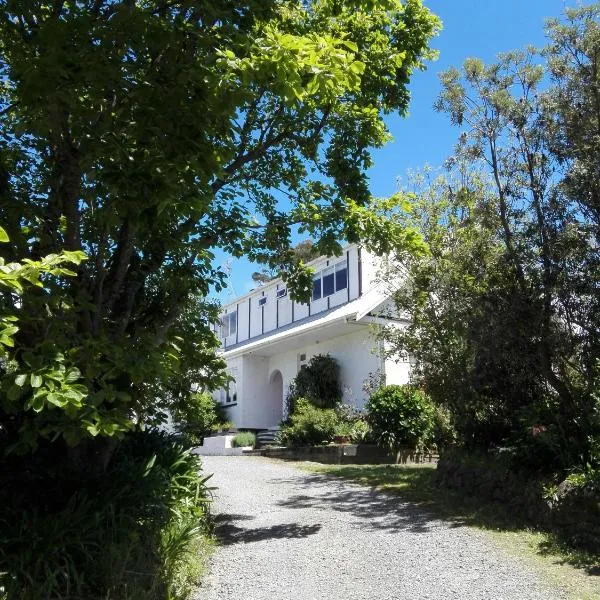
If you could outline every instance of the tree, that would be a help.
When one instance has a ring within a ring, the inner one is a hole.
[[[371,164],[370,148],[382,145],[389,137],[381,117],[389,111],[407,112],[410,74],[435,55],[427,46],[440,24],[419,0],[372,2],[278,2],[251,0],[244,3],[147,0],[91,0],[39,3],[11,0],[0,5],[0,66],[2,86],[0,101],[0,218],[12,240],[1,252],[5,260],[35,259],[59,251],[84,252],[88,259],[78,266],[76,277],[40,292],[26,289],[18,301],[21,326],[10,354],[11,368],[2,365],[2,386],[21,410],[5,423],[5,395],[0,402],[0,415],[11,442],[24,449],[34,447],[40,436],[79,445],[118,434],[144,419],[162,401],[154,395],[167,387],[192,350],[207,361],[197,367],[209,387],[220,366],[209,357],[216,344],[209,323],[216,313],[203,300],[211,287],[220,290],[224,274],[212,264],[215,247],[274,267],[290,265],[283,275],[298,300],[309,294],[310,270],[294,261],[289,236],[293,226],[315,239],[319,253],[339,253],[339,240],[363,241],[378,252],[418,243],[417,237],[390,222],[370,197],[365,171]],[[32,410],[32,386],[14,387],[13,369],[26,370],[50,360],[53,351],[65,356],[65,369],[77,369],[86,394],[79,407],[64,408],[46,399]],[[15,298],[4,296],[1,302],[15,306]]]
[[[403,222],[418,228],[429,248],[428,255],[406,256],[397,276],[405,280],[396,296],[398,306],[411,317],[410,326],[389,333],[397,349],[414,355],[418,363],[416,375],[438,403],[451,405],[464,443],[481,447],[522,444],[536,426],[545,432],[543,442],[552,447],[551,460],[561,468],[596,459],[593,440],[599,435],[596,389],[599,352],[598,239],[594,175],[598,159],[596,98],[600,98],[598,17],[600,5],[567,12],[567,24],[551,20],[548,31],[552,42],[540,55],[535,49],[501,54],[497,63],[486,65],[478,59],[467,59],[461,71],[453,68],[442,74],[442,91],[436,108],[445,112],[462,130],[454,157],[447,164],[452,173],[417,188]]]
[[[305,264],[318,256],[312,240],[308,239],[297,244],[292,248],[293,252],[293,259],[294,263],[303,263]],[[289,266],[282,265],[277,269],[269,269],[265,268],[252,274],[252,280],[260,285],[263,285],[280,276]]]

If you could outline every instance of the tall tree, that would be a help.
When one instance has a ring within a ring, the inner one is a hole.
[[[36,258],[61,251],[83,251],[88,257],[68,283],[50,282],[45,288],[1,299],[18,309],[20,327],[9,362],[1,366],[5,399],[0,402],[0,417],[6,438],[23,445],[34,446],[39,436],[64,438],[71,444],[125,430],[153,409],[157,394],[181,363],[182,341],[203,359],[195,363],[207,383],[220,364],[211,357],[215,342],[207,322],[215,313],[200,301],[212,286],[220,288],[224,276],[212,261],[215,247],[273,266],[292,265],[284,274],[296,299],[308,294],[310,273],[291,257],[290,228],[298,226],[315,240],[319,252],[336,253],[341,238],[364,241],[379,252],[415,240],[372,207],[365,170],[371,163],[370,149],[390,139],[381,116],[408,108],[410,74],[435,55],[427,46],[440,24],[419,0],[297,1],[95,0],[37,2],[9,0],[0,5],[0,216],[12,243],[0,250],[6,259]],[[78,382],[88,390],[84,398],[55,402],[51,387],[58,384],[46,376],[38,386],[15,384],[17,373],[50,365],[58,355],[81,374]],[[189,319],[192,302],[204,319]]]
[[[462,132],[450,165],[457,173],[420,189],[404,221],[419,228],[430,248],[428,257],[405,256],[407,279],[397,295],[399,306],[411,316],[411,323],[406,330],[393,332],[397,348],[415,354],[422,379],[439,402],[452,404],[466,442],[482,445],[512,443],[524,438],[534,425],[543,425],[552,458],[564,465],[592,459],[594,437],[600,433],[596,394],[600,343],[598,222],[596,200],[599,147],[597,143],[600,41],[599,26],[600,4],[567,12],[565,21],[549,22],[550,45],[540,54],[534,48],[501,54],[490,66],[477,59],[468,59],[461,70],[451,69],[441,75],[442,89],[436,108],[447,113]]]

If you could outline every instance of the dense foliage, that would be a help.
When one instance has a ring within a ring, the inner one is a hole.
[[[523,467],[561,469],[599,462],[600,417],[598,394],[600,347],[600,257],[597,243],[600,235],[598,180],[600,172],[600,70],[597,58],[600,51],[600,3],[566,12],[565,19],[548,22],[549,45],[539,54],[533,49],[500,55],[497,63],[487,65],[477,59],[468,59],[461,70],[451,69],[441,75],[442,91],[437,105],[462,131],[453,157],[447,162],[448,173],[437,177],[427,172],[402,194],[407,208],[399,220],[420,230],[429,249],[425,255],[402,254],[401,263],[387,278],[395,281],[398,308],[411,319],[408,327],[386,332],[396,351],[408,352],[417,360],[416,378],[438,404],[450,410],[462,444],[470,448],[511,447]]]
[[[302,366],[290,386],[287,398],[287,409],[289,414],[294,412],[297,400],[301,398],[308,399],[314,406],[322,408],[334,408],[342,401],[342,392],[339,380],[339,364],[334,358],[328,355],[314,355],[307,364]]]
[[[385,219],[370,199],[365,171],[371,164],[370,150],[389,140],[381,115],[390,111],[407,111],[409,75],[433,54],[427,46],[439,23],[418,0],[373,2],[309,2],[253,0],[244,3],[143,0],[34,3],[12,0],[0,4],[0,219],[11,239],[0,251],[5,260],[37,259],[64,251],[87,254],[70,283],[1,297],[4,304],[19,308],[20,328],[10,355],[11,370],[0,372],[3,388],[11,388],[12,418],[7,421],[3,394],[0,409],[6,437],[24,449],[35,447],[41,436],[78,446],[131,429],[131,423],[161,418],[172,395],[189,393],[190,383],[217,386],[222,362],[214,357],[216,342],[209,325],[217,310],[203,300],[211,287],[220,289],[224,275],[212,259],[217,248],[283,269],[293,297],[306,297],[312,277],[302,262],[294,261],[289,237],[296,226],[314,238],[319,252],[337,253],[340,239],[361,240],[380,252],[396,245],[414,246],[415,234]],[[39,394],[32,409],[33,386],[11,387],[17,374],[55,366],[54,357],[60,355],[81,390],[79,398],[60,405]]]
[[[50,444],[44,443],[44,453],[37,453],[34,461],[24,457],[5,468],[0,496],[0,599],[44,600],[50,598],[103,600],[107,598],[163,600],[167,598],[186,598],[198,577],[198,554],[202,552],[203,536],[210,526],[209,515],[210,489],[201,473],[199,460],[176,443],[156,432],[129,434],[115,454],[103,481],[75,470],[65,471],[64,465],[57,464],[55,452]]]
[[[338,416],[334,410],[318,408],[309,399],[298,398],[295,405],[295,410],[281,427],[278,433],[278,442],[287,446],[302,446],[326,444],[334,440],[339,422]]]
[[[401,448],[422,449],[431,442],[434,425],[434,406],[431,400],[423,391],[408,385],[389,385],[381,388],[371,395],[366,405],[367,413],[367,418],[372,430],[372,436],[379,445],[397,453]]]
[[[181,433],[188,442],[194,445],[200,445],[204,437],[224,426],[227,422],[225,413],[222,408],[214,399],[210,393],[204,392],[197,392],[189,396],[185,394],[184,399],[173,404],[172,411],[173,422],[177,431]]]
[[[0,227],[0,327],[0,489],[3,494],[1,569],[10,598],[31,590],[32,597],[121,597],[152,598],[177,596],[174,563],[165,555],[203,519],[190,459],[170,447],[145,450],[122,472],[124,445],[133,430],[166,421],[169,408],[180,413],[197,388],[211,390],[227,381],[211,327],[218,317],[218,308],[206,300],[209,290],[222,288],[225,275],[214,260],[217,249],[282,270],[294,299],[307,297],[312,274],[291,250],[291,232],[299,230],[314,239],[318,252],[339,253],[341,239],[361,241],[381,253],[395,246],[420,248],[418,234],[386,219],[383,208],[370,197],[365,173],[371,162],[370,150],[390,139],[382,120],[387,111],[406,112],[410,74],[434,54],[427,46],[440,24],[418,0],[404,2],[252,0],[241,2],[178,0],[96,0],[37,2],[10,0],[0,3]],[[35,474],[38,496],[22,503],[26,474]],[[83,483],[74,496],[69,476]],[[170,465],[161,466],[161,452],[170,453]],[[36,468],[51,456],[50,470]]]

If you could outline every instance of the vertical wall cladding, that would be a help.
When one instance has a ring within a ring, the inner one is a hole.
[[[274,330],[277,328],[277,306],[276,289],[274,285],[266,287],[265,294],[266,301],[263,307],[263,334]]]
[[[277,327],[279,328],[284,327],[292,323],[292,318],[297,316],[292,314],[292,302],[285,284],[282,283],[278,285],[275,293],[276,297],[276,307]]]
[[[237,324],[236,331],[222,339],[226,348],[271,332],[354,300],[371,287],[376,274],[378,261],[370,254],[354,245],[349,245],[339,257],[321,258],[311,265],[315,273],[315,286],[313,298],[308,304],[293,302],[287,292],[287,286],[280,279],[260,287],[249,295],[225,307],[223,317],[233,311],[237,311]],[[221,328],[222,335],[228,328]]]
[[[357,246],[351,246],[347,251],[347,261],[349,265],[348,282],[349,300],[353,300],[359,298],[359,251]]]
[[[253,338],[262,334],[263,329],[263,308],[259,301],[263,294],[260,291],[250,297],[250,307],[249,311],[250,319],[250,338]]]
[[[363,293],[376,284],[381,276],[380,272],[382,265],[382,259],[370,253],[363,248],[360,253],[361,257],[362,289]]]
[[[310,311],[309,304],[303,304],[296,302],[294,302],[293,306],[294,320],[295,322],[308,317]]]
[[[242,342],[248,340],[249,336],[249,308],[250,300],[251,299],[247,298],[242,300],[237,304],[238,310],[237,343]]]

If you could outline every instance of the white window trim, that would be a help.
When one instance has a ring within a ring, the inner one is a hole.
[[[237,312],[230,312],[232,313],[227,313],[223,316],[221,321],[222,325],[222,338],[226,338],[236,334],[237,330]],[[235,322],[235,326],[233,328],[231,324],[233,322]]]
[[[313,276],[313,292],[312,301],[317,301],[331,296],[339,292],[347,289],[349,284],[348,275],[347,262],[344,260],[333,265],[329,265],[323,268]],[[323,279],[324,275],[330,275],[333,274],[334,282],[334,291],[329,294],[324,294],[323,283]],[[342,270],[346,270],[346,283],[345,287],[337,289],[337,282],[336,273]],[[320,296],[317,298],[314,297],[314,282],[318,280],[320,281]]]

